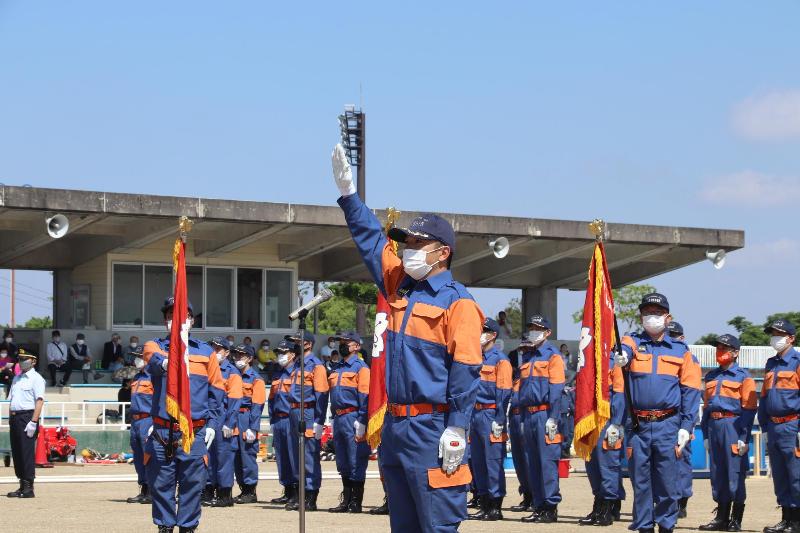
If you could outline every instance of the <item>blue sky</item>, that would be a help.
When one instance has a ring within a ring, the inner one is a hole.
[[[697,2],[533,3],[440,2],[397,5],[371,2],[278,4],[261,2],[27,2],[0,0],[0,181],[11,184],[333,205],[337,194],[330,175],[329,152],[338,137],[336,118],[344,103],[362,103],[368,115],[368,204],[375,207],[575,219],[602,217],[609,221],[745,229],[747,249],[733,254],[721,272],[704,263],[651,280],[670,300],[691,339],[709,331],[726,331],[725,321],[738,313],[760,322],[770,312],[800,309],[795,266],[800,259],[795,211],[800,204],[800,48],[796,37],[799,3]],[[559,316],[561,337],[577,337],[568,315],[582,304],[583,293],[561,293]],[[514,294],[507,291],[478,291],[479,302],[492,314]],[[50,275],[26,273],[19,278],[35,289],[50,290]],[[0,301],[6,301],[8,272],[0,271]],[[42,309],[19,303],[18,319]],[[0,304],[0,323],[7,320],[7,307]]]

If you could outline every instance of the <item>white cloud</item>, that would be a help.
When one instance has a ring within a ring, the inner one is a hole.
[[[800,90],[790,90],[788,91],[777,91],[758,96],[754,96],[746,99],[735,106],[732,112],[732,124],[735,131],[744,138],[761,141],[768,141],[792,139],[800,138]]]
[[[783,177],[768,175],[750,170],[746,170],[717,178],[708,182],[700,192],[700,197],[708,203],[719,204],[731,204],[752,207],[771,207],[796,204],[800,201],[800,179],[793,177]]]

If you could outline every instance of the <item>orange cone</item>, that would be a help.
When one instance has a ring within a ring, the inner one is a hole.
[[[47,444],[45,434],[46,432],[44,428],[40,428],[37,438],[35,456],[35,464],[37,467],[52,468],[54,465],[48,461]]]

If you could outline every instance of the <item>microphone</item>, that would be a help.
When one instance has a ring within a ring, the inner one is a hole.
[[[331,299],[335,295],[327,288],[323,288],[314,298],[302,306],[294,310],[288,315],[289,319],[293,321],[299,319],[301,315],[305,315],[312,310],[321,304]]]

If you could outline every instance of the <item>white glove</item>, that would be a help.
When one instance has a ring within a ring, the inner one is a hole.
[[[333,172],[336,184],[342,196],[348,196],[357,192],[352,177],[352,171],[344,149],[341,144],[337,144],[332,153],[332,164]]]
[[[253,443],[256,439],[256,435],[252,430],[248,428],[245,432],[244,435],[245,440],[249,443]]]
[[[615,353],[614,357],[615,365],[621,367],[623,367],[627,365],[629,361],[628,355],[622,349],[619,353]]]
[[[147,434],[147,438],[148,436],[149,438],[153,431],[153,427],[152,425],[148,427]]]
[[[313,426],[314,438],[319,441],[322,437],[324,426],[314,422]]]
[[[448,426],[444,431],[440,438],[439,444],[438,457],[442,459],[442,470],[448,474],[455,472],[461,463],[466,449],[466,444],[465,429],[457,427]]]
[[[491,429],[492,433],[495,438],[501,438],[504,427],[504,425],[499,424],[495,421],[492,421]]]
[[[738,454],[739,456],[743,456],[747,454],[748,448],[748,444],[738,439],[737,444],[738,450]],[[798,436],[800,439],[800,434]]]
[[[557,424],[556,420],[552,418],[548,418],[545,424],[545,430],[551,440],[555,439],[557,432]]]
[[[207,449],[209,449],[212,442],[213,442],[215,435],[215,430],[209,427],[207,427],[205,433],[204,441]]]
[[[167,371],[168,367],[168,358],[164,358],[161,365],[163,370],[166,371]]]
[[[623,438],[624,430],[619,426],[615,424],[609,424],[606,430],[605,437],[609,446],[610,447],[614,447],[619,440]]]
[[[25,431],[28,438],[33,438],[34,435],[36,431],[38,424],[38,423],[31,420],[27,424],[25,428]]]
[[[354,423],[355,434],[356,438],[360,439],[364,436],[366,429],[366,425],[361,423],[357,420]]]
[[[677,443],[680,452],[682,452],[687,443],[690,441],[691,437],[690,433],[684,429],[680,429],[678,433]]]
[[[233,436],[232,429],[225,425],[223,425],[222,428],[222,434],[225,439],[231,438],[232,434]]]

